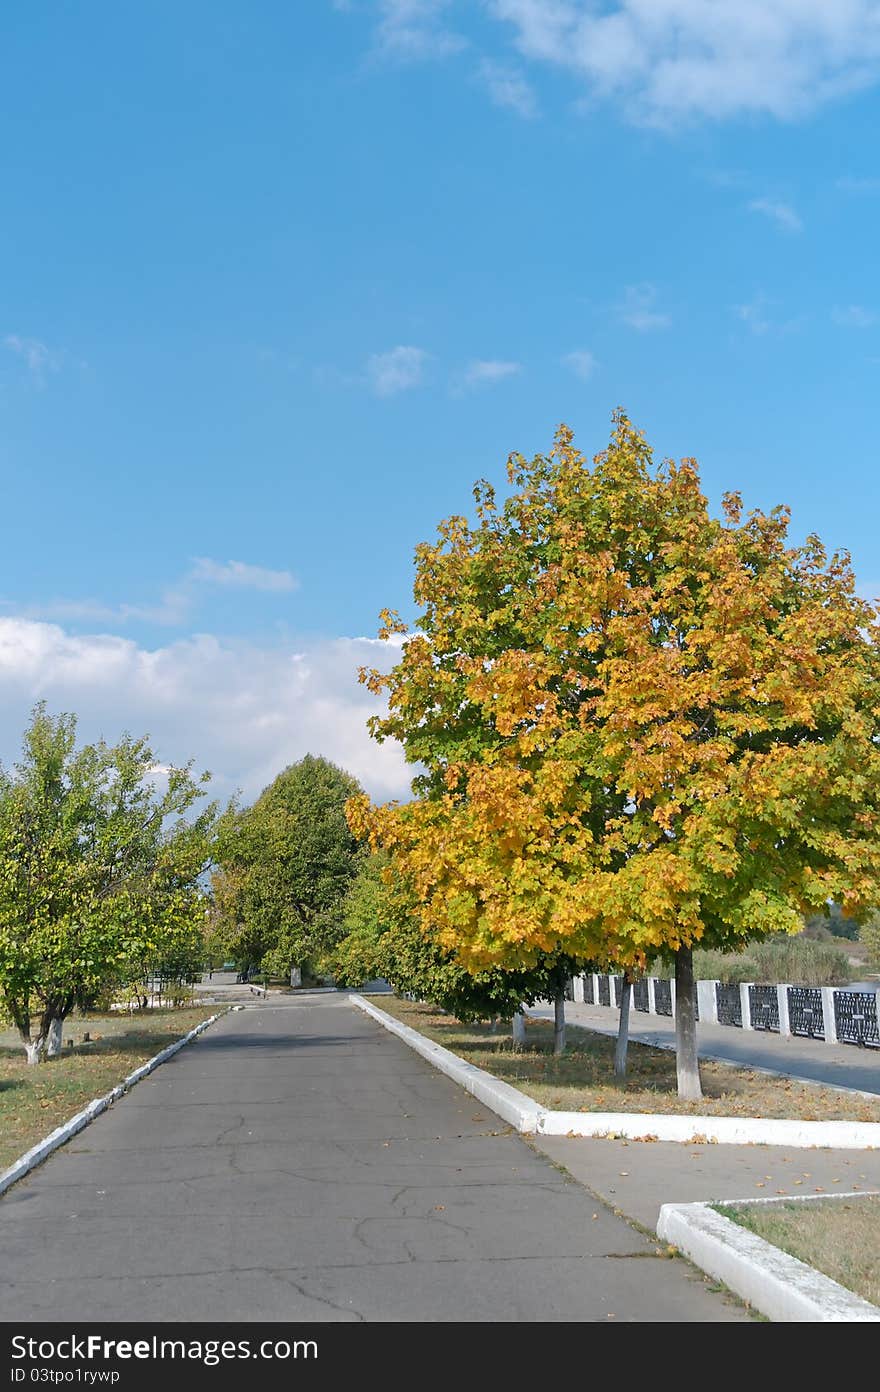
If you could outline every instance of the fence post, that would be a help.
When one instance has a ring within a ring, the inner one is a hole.
[[[836,1018],[834,1008],[834,987],[821,987],[824,1031],[824,1038],[826,1043],[837,1044]]]
[[[716,981],[710,980],[696,982],[700,1022],[717,1024],[718,1020],[717,1011],[717,1004]]]
[[[655,978],[649,976],[647,979],[648,993],[648,1013],[656,1016]],[[878,1006],[880,1006],[880,996],[878,996]]]
[[[592,973],[593,987],[593,1003],[596,1007],[600,1004],[599,997],[599,975],[596,973]]]
[[[742,1020],[742,1028],[745,1030],[752,1030],[751,1011],[751,1004],[749,990],[750,983],[740,983],[739,989]]]
[[[776,986],[777,993],[779,1024],[779,1031],[780,1035],[790,1036],[791,1032],[790,1025],[788,1001],[788,984]]]
[[[575,1003],[584,1003],[584,980],[583,975],[576,975],[573,979],[573,998]]]
[[[676,1016],[676,983],[673,975],[670,980],[670,991],[671,1001],[672,1019],[675,1020]]]

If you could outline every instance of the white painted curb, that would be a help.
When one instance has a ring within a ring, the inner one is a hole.
[[[880,1309],[798,1259],[715,1211],[708,1203],[670,1204],[661,1206],[657,1234],[771,1320],[779,1322],[880,1322]],[[746,1201],[724,1200],[730,1204]],[[834,1198],[853,1197],[835,1194]]]
[[[796,1148],[880,1149],[880,1123],[701,1116],[687,1116],[651,1113],[576,1112],[547,1110],[527,1095],[464,1060],[373,1005],[355,992],[349,998],[421,1055],[492,1108],[521,1133],[584,1138],[615,1138],[700,1143],[781,1145]]]
[[[506,1121],[515,1126],[518,1131],[533,1134],[537,1131],[540,1108],[534,1100],[485,1071],[463,1060],[455,1054],[398,1021],[357,994],[352,992],[349,1000],[397,1036],[434,1066],[491,1108]]]
[[[70,1120],[57,1128],[0,1174],[0,1195],[42,1162],[69,1139],[83,1129],[134,1085],[171,1057],[228,1011],[224,1010],[217,1013],[195,1027],[189,1032],[132,1072],[118,1085],[102,1097],[93,1100]]]
[[[684,1143],[759,1144],[805,1148],[880,1149],[880,1124],[838,1121],[804,1121],[789,1119],[723,1117],[700,1115],[687,1116],[653,1113],[598,1113],[541,1111],[537,1133],[545,1135],[588,1137],[619,1137],[627,1139],[669,1141]]]

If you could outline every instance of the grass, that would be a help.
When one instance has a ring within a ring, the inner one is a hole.
[[[875,1305],[880,1306],[880,1197],[865,1196],[835,1200],[736,1206],[716,1205],[719,1212],[793,1256],[798,1258]]]
[[[214,1007],[151,1010],[142,1016],[125,1014],[74,1016],[65,1022],[63,1056],[33,1067],[28,1066],[16,1031],[0,1032],[0,1171],[10,1166],[17,1158],[83,1108],[89,1101],[108,1092],[133,1070],[217,1011]],[[88,1043],[82,1038],[87,1031],[92,1039]]]
[[[552,1024],[528,1018],[526,1049],[515,1052],[509,1034],[493,1034],[487,1025],[463,1025],[432,1005],[403,1001],[390,994],[374,998],[381,1009],[462,1057],[529,1095],[543,1106],[557,1110],[626,1112],[880,1122],[880,1101],[705,1061],[701,1063],[704,1098],[696,1103],[683,1102],[677,1097],[674,1053],[630,1041],[628,1078],[621,1082],[613,1077],[614,1039],[567,1024],[568,1049],[560,1059],[552,1056]]]

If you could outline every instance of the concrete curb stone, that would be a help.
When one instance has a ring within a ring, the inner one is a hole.
[[[455,1054],[398,1021],[354,992],[349,999],[363,1011],[374,1018],[390,1032],[401,1038],[408,1046],[482,1102],[489,1106],[520,1132],[533,1134],[537,1131],[540,1109],[534,1100],[485,1071],[464,1061]]]
[[[729,1200],[683,1204],[663,1204],[657,1226],[658,1237],[671,1245],[774,1322],[880,1322],[880,1309],[820,1272],[716,1211],[716,1204],[811,1202],[813,1197],[799,1199]],[[833,1200],[865,1196],[864,1190],[857,1195],[835,1194]]]
[[[196,1026],[184,1036],[138,1067],[121,1082],[102,1097],[94,1099],[68,1121],[54,1130],[0,1174],[0,1195],[49,1157],[53,1152],[82,1130],[133,1086],[171,1057],[223,1015],[228,1013],[229,1008],[218,1012]]]
[[[801,1148],[822,1147],[846,1149],[880,1149],[880,1123],[735,1117],[685,1116],[656,1113],[586,1113],[545,1109],[532,1098],[464,1060],[400,1022],[354,992],[349,999],[429,1061],[499,1113],[521,1133],[557,1136],[673,1141],[681,1143],[762,1144]]]

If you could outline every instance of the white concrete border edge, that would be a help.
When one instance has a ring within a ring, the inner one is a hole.
[[[355,992],[348,997],[357,1006],[471,1094],[490,1107],[520,1132],[534,1134],[538,1129],[538,1122],[542,1110],[534,1100],[485,1071],[463,1060],[455,1054],[400,1022]]]
[[[821,1273],[714,1210],[716,1204],[746,1204],[749,1200],[718,1200],[711,1203],[663,1204],[656,1229],[659,1238],[675,1247],[713,1278],[720,1280],[755,1309],[775,1322],[880,1322],[880,1309]]]
[[[539,1123],[539,1133],[545,1135],[589,1137],[618,1137],[624,1139],[670,1141],[685,1143],[751,1144],[781,1145],[798,1148],[880,1149],[880,1123],[871,1123],[693,1115],[543,1111]]]
[[[42,1163],[57,1149],[85,1127],[139,1081],[171,1057],[218,1019],[228,1012],[229,1008],[216,1013],[133,1071],[123,1081],[102,1097],[94,1099],[68,1121],[55,1129],[0,1174],[0,1196],[16,1182]]]
[[[798,1148],[825,1147],[848,1149],[880,1149],[880,1122],[812,1121],[739,1117],[685,1116],[654,1113],[573,1112],[547,1110],[530,1097],[456,1055],[380,1009],[354,991],[348,998],[407,1044],[516,1127],[520,1133],[593,1138],[616,1138],[701,1143],[783,1145]]]

